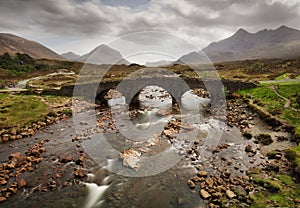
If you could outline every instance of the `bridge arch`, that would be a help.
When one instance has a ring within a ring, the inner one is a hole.
[[[190,90],[189,86],[180,78],[174,79],[165,78],[161,78],[155,77],[157,78],[145,79],[136,79],[132,80],[130,79],[122,80],[122,82],[120,82],[116,88],[116,90],[120,92],[125,96],[125,100],[127,104],[130,104],[133,100],[133,102],[137,101],[137,99],[141,91],[145,88],[149,86],[157,86],[162,88],[168,92],[171,96],[173,99],[174,104],[175,104],[175,100],[180,106],[181,104],[181,98],[184,93],[189,90]]]

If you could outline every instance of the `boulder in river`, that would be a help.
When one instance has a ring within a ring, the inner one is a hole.
[[[255,137],[258,141],[260,143],[264,145],[268,145],[272,143],[273,141],[271,137],[271,135],[267,134],[260,134]]]
[[[119,158],[123,160],[123,164],[124,166],[129,167],[133,169],[137,169],[139,167],[138,162],[140,159],[141,153],[140,153],[136,151],[132,148],[131,148],[127,150],[124,150],[120,153]]]

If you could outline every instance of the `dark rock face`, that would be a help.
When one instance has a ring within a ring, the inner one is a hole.
[[[260,134],[255,137],[258,141],[260,143],[264,145],[268,145],[272,143],[273,141],[270,135],[268,134]]]

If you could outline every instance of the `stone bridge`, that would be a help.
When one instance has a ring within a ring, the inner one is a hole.
[[[140,93],[145,87],[150,86],[158,86],[164,89],[171,95],[173,100],[173,104],[177,103],[180,105],[181,98],[184,93],[192,89],[199,88],[206,89],[210,93],[211,97],[211,101],[212,105],[219,100],[224,100],[224,88],[231,93],[239,90],[253,88],[257,86],[254,83],[250,82],[227,80],[202,79],[192,78],[170,77],[150,77],[147,78],[124,79],[120,81],[110,81],[98,83],[93,83],[77,84],[75,88],[75,86],[68,86],[62,87],[58,94],[62,95],[75,96],[84,96],[90,99],[94,100],[99,103],[107,102],[104,97],[110,89],[114,89],[121,93],[125,97],[126,103],[130,105],[139,102],[138,99]]]

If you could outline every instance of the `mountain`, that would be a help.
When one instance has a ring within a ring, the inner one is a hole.
[[[63,60],[64,58],[48,48],[36,42],[25,39],[12,34],[2,33],[0,33],[0,54],[8,53],[12,55],[16,54],[17,53],[25,53],[31,56],[31,57],[40,59],[42,58],[59,60]]]
[[[173,61],[162,60],[160,61],[151,62],[147,62],[143,65],[150,67],[165,66],[166,66],[170,65]]]
[[[69,52],[61,54],[61,56],[68,60],[72,60],[70,61],[78,59],[80,56],[81,55],[78,55],[72,52]]]
[[[94,49],[89,53],[79,57],[77,60],[77,61],[90,63],[93,64],[124,64],[129,65],[130,63],[122,57],[122,56],[119,51],[116,50],[104,44],[102,44]]]
[[[250,33],[243,29],[240,29],[234,34],[230,37],[216,42],[210,43],[207,47],[201,50],[214,62],[229,61],[249,59],[270,58],[291,58],[300,56],[300,31],[286,26],[282,26],[274,30],[270,30],[266,29],[260,31],[256,33]],[[182,56],[179,60],[185,59],[194,64],[200,62],[194,55],[193,53]]]
[[[191,53],[184,55],[179,59],[176,61],[171,64],[199,64],[206,63],[210,62],[207,56],[202,52],[191,52]]]

